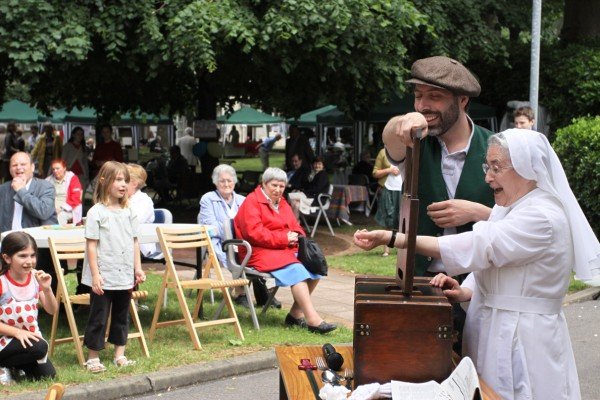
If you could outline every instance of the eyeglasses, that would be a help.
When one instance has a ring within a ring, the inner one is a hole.
[[[230,184],[234,183],[233,180],[229,179],[221,179],[217,181],[220,184]]]
[[[496,165],[495,164],[490,166],[486,163],[483,163],[482,166],[483,171],[486,176],[489,171],[492,175],[496,175],[500,173],[501,171],[514,168],[511,166],[507,166],[503,167]]]

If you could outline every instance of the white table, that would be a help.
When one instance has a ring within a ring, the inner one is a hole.
[[[41,227],[27,228],[20,230],[31,235],[39,248],[49,248],[48,238],[84,238],[84,234],[85,230],[83,226],[75,227],[61,228],[58,226],[47,226]],[[156,229],[158,226],[172,228],[193,228],[199,225],[195,224],[173,223],[171,224],[139,224],[139,234],[138,239],[141,244],[154,243],[158,243],[158,239]],[[0,236],[1,239],[13,231],[5,231]]]

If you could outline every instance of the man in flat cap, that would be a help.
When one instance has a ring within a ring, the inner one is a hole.
[[[425,137],[421,142],[418,195],[420,202],[418,225],[418,234],[433,236],[453,234],[471,230],[475,222],[488,219],[494,202],[493,192],[485,182],[485,176],[481,166],[486,154],[488,137],[493,133],[475,124],[466,113],[470,98],[479,96],[481,89],[476,77],[459,62],[447,57],[438,56],[417,60],[411,67],[411,78],[407,82],[414,85],[414,112],[392,118],[384,128],[383,139],[389,160],[403,171],[406,149],[419,127]],[[432,276],[445,270],[441,261],[417,255],[415,262],[415,276]]]

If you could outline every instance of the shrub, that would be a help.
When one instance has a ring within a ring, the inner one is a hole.
[[[557,131],[553,146],[561,161],[574,193],[597,236],[600,231],[600,116],[586,117],[574,119],[571,124]]]
[[[547,47],[543,49],[540,74],[540,103],[548,107],[552,115],[552,126],[557,129],[568,125],[572,118],[582,117],[588,115],[596,115],[600,109],[600,43],[592,42],[586,45],[574,44],[563,47]]]

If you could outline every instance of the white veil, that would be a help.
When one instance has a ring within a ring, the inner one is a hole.
[[[503,132],[507,140],[512,164],[516,172],[525,179],[537,181],[537,187],[552,194],[560,200],[564,207],[570,225],[573,241],[575,261],[573,268],[578,279],[585,281],[595,280],[595,284],[600,284],[600,244],[576,199],[569,185],[566,175],[558,157],[544,135],[534,131],[519,129],[510,129]]]

